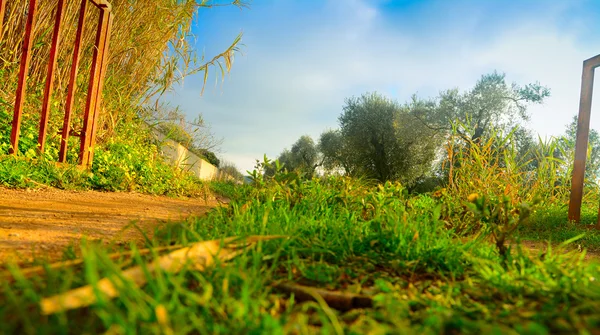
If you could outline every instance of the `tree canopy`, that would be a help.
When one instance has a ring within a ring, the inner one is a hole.
[[[278,161],[283,164],[285,169],[290,170],[297,170],[302,172],[310,179],[314,174],[317,168],[322,165],[321,156],[315,143],[311,137],[307,135],[303,135],[292,145],[291,150],[286,149],[278,156]]]
[[[342,148],[347,148],[342,151],[348,155],[337,164],[349,166],[349,171],[382,181],[399,180],[409,185],[429,170],[434,159],[438,143],[435,132],[410,114],[410,109],[422,102],[414,101],[409,105],[402,106],[396,102],[377,93],[366,93],[359,97],[348,98],[339,119],[341,140],[344,144]]]
[[[465,143],[473,143],[484,139],[498,131],[505,133],[513,132],[513,144],[522,157],[532,148],[533,138],[530,132],[520,124],[530,118],[527,109],[531,104],[542,103],[550,93],[549,89],[537,83],[523,85],[507,83],[504,74],[495,72],[481,76],[472,89],[463,92],[453,89],[442,91],[436,98],[422,99],[415,95],[407,103],[401,104],[376,92],[366,93],[360,96],[347,98],[338,119],[339,129],[326,130],[321,134],[317,146],[309,136],[303,136],[293,145],[291,150],[283,150],[278,160],[290,169],[300,169],[312,175],[320,165],[326,171],[335,171],[349,175],[366,177],[380,181],[397,180],[410,187],[426,179],[431,184],[431,176],[440,175],[440,169],[434,169],[443,151],[443,143],[453,131],[463,138]]]
[[[523,121],[527,121],[529,117],[527,110],[529,105],[542,103],[550,94],[550,90],[536,82],[521,86],[515,83],[510,84],[506,82],[505,75],[495,71],[481,77],[472,89],[462,93],[456,88],[441,92],[436,102],[436,108],[428,110],[426,114],[420,112],[414,114],[433,128],[449,130],[454,120],[469,127],[459,127],[458,132],[472,140],[476,140],[483,136],[489,135],[491,131],[496,130],[509,131]],[[465,133],[466,128],[470,129],[470,133]]]

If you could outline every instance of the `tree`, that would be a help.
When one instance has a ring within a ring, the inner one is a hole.
[[[282,166],[286,169],[290,171],[295,170],[296,168],[296,163],[295,159],[293,159],[292,155],[289,149],[285,148],[280,154],[277,159]]]
[[[220,162],[219,172],[220,174],[224,174],[232,178],[237,181],[242,181],[244,180],[244,176],[239,170],[235,164],[229,161],[221,159]]]
[[[532,151],[536,144],[530,132],[520,123],[529,119],[527,109],[531,104],[542,103],[550,94],[549,89],[537,83],[529,84],[522,86],[515,83],[507,84],[505,75],[495,72],[481,76],[472,89],[462,93],[456,88],[441,92],[435,101],[428,102],[436,107],[422,111],[416,110],[412,112],[415,117],[432,129],[448,136],[454,131],[463,140],[456,143],[455,150],[460,150],[460,145],[468,146],[478,143],[484,142],[495,133],[507,135],[512,132],[511,141],[506,145],[513,145],[519,153],[518,158],[521,163],[529,162],[529,170],[535,169],[537,163],[533,156]],[[441,164],[437,169],[436,175],[444,176],[448,172],[442,167],[449,168],[448,164]],[[454,161],[454,167],[461,162]]]
[[[510,86],[506,83],[504,74],[494,73],[485,75],[479,80],[471,91],[466,93],[462,100],[461,111],[456,117],[459,120],[466,122],[469,115],[470,121],[475,127],[471,139],[476,140],[485,135],[488,135],[492,128],[501,129],[507,132],[511,129],[518,125],[519,121],[525,121],[529,120],[529,115],[527,112],[527,105],[533,103],[542,103],[547,96],[551,95],[549,89],[537,83],[532,84],[528,84],[522,87],[514,83]]]
[[[304,135],[297,140],[292,147],[291,152],[291,156],[295,161],[297,169],[298,168],[305,172],[307,175],[312,176],[317,168],[323,163],[320,160],[320,156],[316,146],[313,140],[310,136]]]
[[[347,156],[337,152],[338,156],[348,159],[345,163],[338,159],[338,164],[347,164],[352,172],[376,179],[380,181],[399,180],[409,186],[429,171],[439,145],[437,133],[410,113],[411,108],[426,108],[425,104],[420,101],[414,101],[409,105],[402,106],[395,102],[376,93],[367,93],[358,98],[354,97],[347,99],[342,113],[339,118],[341,139],[346,149],[340,152],[345,153],[352,152]],[[335,151],[329,150],[326,159],[333,159]],[[334,135],[326,135],[335,139]]]
[[[290,171],[296,170],[305,173],[309,180],[313,176],[317,168],[323,164],[320,154],[311,136],[303,135],[293,144],[291,150],[286,149],[279,155],[278,160],[280,163],[284,164],[284,168]]]
[[[490,74],[483,75],[472,89],[461,94],[458,89],[452,89],[441,92],[437,100],[437,108],[428,114],[414,113],[415,116],[432,129],[449,132],[454,120],[467,127],[460,126],[457,130],[460,135],[473,141],[489,135],[492,131],[499,130],[505,133],[509,132],[522,121],[528,120],[527,106],[536,103],[542,103],[550,94],[550,90],[536,82],[521,86],[515,83],[506,84],[505,75],[495,71]]]
[[[351,147],[343,136],[340,130],[327,130],[321,134],[318,145],[318,150],[322,153],[323,167],[326,171],[332,172],[337,170],[349,175],[353,174],[352,155]]]
[[[590,129],[588,144],[588,150],[585,173],[586,179],[596,179],[600,171],[600,135],[595,129]],[[567,125],[564,137],[561,138],[561,153],[560,157],[569,165],[571,164],[575,154],[575,148],[577,128],[578,119],[575,115],[571,122]]]

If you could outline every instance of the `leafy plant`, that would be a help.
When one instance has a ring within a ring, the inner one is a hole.
[[[508,196],[496,197],[480,196],[474,193],[469,196],[468,208],[475,214],[475,218],[483,223],[484,232],[491,234],[494,243],[504,263],[508,259],[510,250],[506,243],[513,238],[520,228],[527,223],[533,210],[531,205],[535,205],[539,202],[535,201],[531,204],[523,203],[515,206]]]

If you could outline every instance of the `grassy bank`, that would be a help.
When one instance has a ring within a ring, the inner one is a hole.
[[[62,189],[112,191],[132,191],[151,194],[175,196],[205,196],[209,186],[200,180],[193,174],[179,169],[167,163],[159,153],[156,145],[152,143],[150,137],[144,138],[138,135],[138,140],[127,142],[115,137],[97,148],[93,166],[90,170],[83,170],[73,164],[58,164],[51,158],[43,157],[17,157],[10,155],[0,156],[0,186],[11,188],[42,188],[49,187]]]

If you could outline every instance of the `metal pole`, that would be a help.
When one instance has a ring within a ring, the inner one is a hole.
[[[108,24],[108,15],[110,12],[102,10],[101,9],[98,21],[97,33],[96,38],[89,83],[87,93],[87,98],[80,140],[80,144],[79,163],[83,166],[87,166],[88,162],[86,161],[89,156],[88,152],[90,143],[90,138],[92,131],[95,111],[101,74],[103,57],[105,46],[106,35],[105,34]]]
[[[11,145],[8,153],[16,155],[18,152],[18,144],[25,93],[26,93],[26,84],[30,61],[33,38],[32,34],[35,23],[35,19],[37,8],[37,4],[36,0],[30,0],[29,5],[28,14],[24,39],[22,46],[22,51],[17,90],[15,99],[14,112],[12,123],[11,135],[10,140]]]
[[[5,14],[5,11],[7,0],[0,0],[0,41],[2,40],[3,34],[3,22]]]
[[[90,131],[88,152],[86,157],[84,157],[84,161],[87,168],[91,167],[93,160],[97,126],[102,99],[102,95],[104,80],[106,74],[108,59],[108,51],[112,25],[114,16],[107,8],[105,11],[108,18],[108,22],[104,29],[105,41],[102,54],[100,78],[98,84],[96,104],[92,118],[92,127]]]
[[[576,140],[575,155],[572,182],[568,216],[569,221],[579,222],[580,218],[583,190],[589,131],[593,89],[594,73],[594,69],[600,65],[600,54],[583,62],[582,81]]]
[[[85,21],[85,16],[88,0],[82,0],[80,8],[79,16],[72,62],[71,68],[69,85],[66,103],[65,106],[65,113],[61,137],[61,142],[58,161],[63,163],[66,162],[67,156],[67,152],[68,138],[70,134],[70,125],[77,83],[76,82],[79,65]]]
[[[44,97],[41,114],[38,140],[38,144],[40,153],[44,153],[44,149],[46,140],[48,120],[50,111],[50,102],[53,89],[54,73],[56,69],[58,47],[60,38],[60,28],[64,12],[64,0],[58,0],[52,41],[47,75],[44,92]]]

